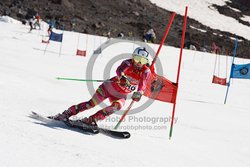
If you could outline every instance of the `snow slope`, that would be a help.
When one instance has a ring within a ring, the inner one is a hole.
[[[237,21],[236,19],[222,15],[215,9],[211,6],[214,4],[221,6],[226,5],[226,3],[224,3],[230,1],[228,0],[204,0],[200,1],[196,0],[163,0],[165,1],[159,0],[150,0],[151,2],[156,4],[158,6],[171,11],[175,11],[177,13],[181,15],[184,15],[185,11],[185,6],[189,6],[188,13],[188,17],[189,17],[196,20],[205,25],[213,29],[218,29],[222,31],[229,32],[236,35],[241,36],[249,40],[250,40],[250,27],[242,24]],[[245,20],[247,19],[245,18],[241,18]]]
[[[87,100],[92,96],[84,82],[60,81],[54,78],[59,77],[85,78],[90,71],[86,71],[91,59],[92,52],[101,44],[105,42],[105,38],[88,36],[88,43],[86,34],[81,34],[78,48],[87,49],[87,57],[74,56],[77,46],[78,33],[64,32],[61,55],[59,57],[60,43],[50,42],[44,55],[45,44],[41,43],[41,39],[45,39],[46,32],[34,30],[30,34],[28,26],[0,22],[0,132],[0,164],[4,167],[33,167],[55,166],[66,167],[70,166],[107,167],[117,166],[121,167],[134,166],[140,167],[165,166],[178,167],[182,166],[191,167],[201,167],[222,166],[233,167],[237,166],[246,167],[250,165],[249,155],[250,133],[250,106],[248,98],[250,94],[250,80],[233,80],[230,90],[227,104],[223,105],[226,87],[211,84],[214,66],[215,56],[206,53],[184,50],[176,112],[175,123],[172,140],[168,139],[172,107],[172,104],[165,103],[156,101],[147,108],[141,112],[127,116],[126,120],[122,123],[120,129],[130,131],[132,135],[129,140],[118,140],[102,135],[90,136],[58,127],[43,126],[38,122],[28,117],[32,110],[45,115],[52,115],[62,111],[72,105]],[[136,44],[120,43],[111,46],[104,50],[97,58],[93,68],[93,79],[108,79],[103,77],[106,68],[111,60],[115,60],[118,54],[131,53]],[[162,64],[163,75],[175,82],[179,52],[178,48],[163,46],[159,60]],[[113,127],[121,116],[115,114],[106,120],[100,122],[100,126]],[[125,57],[122,57],[112,65],[109,76],[114,76],[116,68]],[[80,114],[76,118],[82,118],[96,112],[100,106]],[[144,98],[132,108],[136,108],[148,100]],[[250,60],[235,59],[239,63],[249,63]],[[222,67],[227,58],[221,56]],[[157,45],[151,45],[152,49],[157,50]],[[221,75],[225,75],[225,68],[221,70]],[[131,100],[128,100],[124,109],[128,106]],[[100,83],[94,83],[95,89]]]

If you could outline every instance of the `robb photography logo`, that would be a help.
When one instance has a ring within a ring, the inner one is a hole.
[[[93,75],[94,67],[96,60],[101,57],[100,56],[101,54],[103,58],[103,56],[102,52],[109,47],[113,45],[121,44],[134,45],[132,46],[137,45],[137,47],[145,47],[146,49],[149,53],[152,59],[152,61],[155,55],[155,51],[146,43],[138,41],[133,41],[121,39],[110,39],[104,43],[95,50],[90,59],[87,65],[86,76],[86,78],[91,79],[89,80],[95,79],[95,76]],[[100,64],[101,66],[105,66],[105,68],[103,72],[103,78],[101,79],[106,80],[112,78],[111,73],[112,66],[117,62],[121,62],[126,59],[131,59],[132,57],[132,52],[134,51],[126,52],[127,48],[126,47],[123,49],[124,53],[120,53],[112,52],[114,54],[112,58],[106,63],[108,64]],[[144,110],[145,109],[151,105],[154,101],[155,100],[149,99],[144,102],[142,102],[142,100],[139,102],[140,106],[136,105],[137,107],[133,106],[129,113],[130,114],[134,114]],[[95,93],[96,89],[93,82],[87,82],[88,92],[92,95]],[[157,74],[162,75],[163,73],[162,65],[161,65],[160,61],[156,61],[155,65]],[[119,111],[115,112],[115,114],[123,115],[122,114],[126,109],[125,105],[123,108]],[[102,103],[98,105],[101,106],[99,107],[105,108],[109,106],[111,104]],[[129,94],[127,97],[126,103],[130,103],[129,99],[131,99],[132,94]]]
[[[152,117],[144,116],[136,117],[138,116],[129,115],[128,117],[124,118],[123,122],[130,122],[143,123],[156,124],[160,123],[164,124],[168,124],[167,123],[172,121],[172,117],[171,116],[165,117]],[[108,117],[104,120],[107,122],[115,122],[115,123],[119,121],[120,117],[116,116],[112,117]],[[176,124],[178,120],[178,117],[175,117],[174,119],[174,123]]]

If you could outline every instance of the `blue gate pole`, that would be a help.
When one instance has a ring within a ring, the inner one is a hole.
[[[225,105],[227,100],[230,84],[231,82],[230,83],[232,74],[233,70],[233,67],[232,69],[236,55],[236,53],[238,45],[238,40],[237,35],[235,41],[234,53],[232,63],[230,72],[229,81],[227,85],[227,89],[225,98],[224,103]]]

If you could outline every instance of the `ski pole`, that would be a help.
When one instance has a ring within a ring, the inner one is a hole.
[[[68,78],[58,77],[55,79],[62,80],[69,80],[78,81],[91,82],[114,82],[111,80],[98,80],[84,79],[72,78]]]
[[[114,129],[117,129],[127,114],[130,110],[134,102],[134,99],[130,104],[126,111],[124,113],[121,118],[117,124]]]

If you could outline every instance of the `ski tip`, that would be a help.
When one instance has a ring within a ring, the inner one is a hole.
[[[98,134],[99,132],[99,130],[93,130],[93,134]]]
[[[33,111],[31,111],[32,114],[37,115],[37,113]]]
[[[103,134],[109,136],[113,138],[120,139],[127,139],[131,137],[129,136],[131,136],[129,132],[125,131],[119,131],[107,129],[101,128],[99,128],[99,131]]]
[[[126,139],[130,138],[131,134],[128,132],[127,132],[123,134],[124,138]]]
[[[28,117],[33,118],[37,116],[37,113],[33,111],[31,111],[31,112],[28,116]]]

